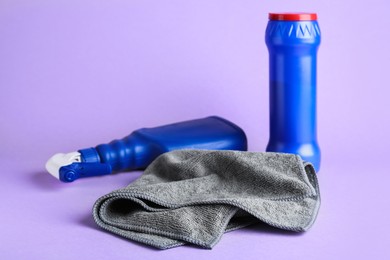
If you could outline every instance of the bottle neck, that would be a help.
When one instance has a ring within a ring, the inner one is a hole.
[[[140,135],[136,133],[138,132],[134,132],[127,137],[118,140],[114,140],[107,144],[103,144],[99,145],[91,149],[94,149],[99,158],[99,163],[106,163],[111,165],[113,171],[120,171],[140,169],[145,168],[160,154],[155,147],[152,141]],[[91,156],[91,160],[95,160],[95,158]]]

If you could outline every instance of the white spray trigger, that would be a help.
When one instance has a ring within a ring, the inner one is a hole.
[[[59,179],[59,172],[60,168],[64,166],[69,165],[75,162],[81,162],[81,154],[78,152],[72,152],[70,153],[59,153],[54,155],[47,161],[46,166],[47,171],[53,176],[58,179]]]

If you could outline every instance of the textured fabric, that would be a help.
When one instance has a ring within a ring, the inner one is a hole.
[[[220,239],[223,233],[261,221],[278,228],[295,231],[304,231],[311,227],[318,213],[320,202],[319,190],[315,172],[311,164],[303,162],[299,156],[291,154],[242,152],[235,151],[178,150],[161,155],[148,167],[140,178],[126,187],[112,192],[98,199],[93,210],[94,218],[97,224],[104,229],[124,237],[159,248],[165,249],[189,243],[211,249]]]

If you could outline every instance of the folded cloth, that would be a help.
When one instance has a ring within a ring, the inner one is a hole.
[[[220,239],[223,233],[261,221],[278,228],[300,232],[309,229],[315,220],[320,206],[320,197],[317,179],[313,166],[303,161],[298,155],[277,153],[264,153],[229,151],[179,150],[160,155],[148,168],[140,178],[126,187],[112,192],[98,199],[93,210],[94,219],[100,227],[118,235],[162,249],[170,248],[189,243],[211,249]]]

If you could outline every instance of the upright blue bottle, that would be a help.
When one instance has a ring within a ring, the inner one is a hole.
[[[294,153],[300,155],[303,160],[311,162],[318,173],[320,168],[320,149],[317,140],[316,115],[316,74],[317,52],[320,42],[320,32],[316,14],[298,13],[284,13],[280,14],[270,13],[265,39],[269,51],[270,105],[270,138],[266,150],[274,152]]]

